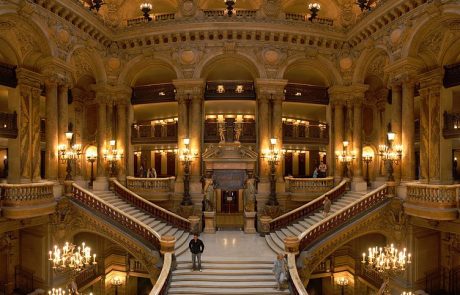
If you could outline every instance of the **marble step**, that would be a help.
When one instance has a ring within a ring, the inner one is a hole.
[[[223,275],[219,273],[215,274],[203,274],[203,272],[198,272],[190,272],[190,274],[174,274],[171,280],[172,282],[179,281],[207,281],[230,282],[252,282],[256,281],[261,282],[273,282],[274,278],[273,274],[262,274],[258,275],[243,273],[235,275]]]
[[[270,235],[272,239],[277,246],[282,249],[284,249],[284,243],[279,237],[276,233],[270,233]]]
[[[202,289],[204,288],[189,287],[191,288],[171,288],[168,290],[168,294],[189,294],[212,295],[271,295],[286,294],[290,294],[289,290],[278,291],[273,288],[268,287],[264,288],[246,289],[224,289],[219,287]]]
[[[262,288],[269,288],[275,285],[275,280],[273,275],[272,281],[260,281],[259,280],[255,281],[216,281],[200,281],[186,280],[174,281],[170,283],[170,288],[178,287],[183,288],[191,288],[189,287],[198,288],[213,288],[218,287],[224,289],[230,288],[233,289],[239,289]]]
[[[227,270],[247,270],[245,271],[254,270],[259,270],[264,269],[271,270],[273,267],[273,263],[269,264],[228,264],[210,263],[203,261],[202,262],[202,268],[205,269]],[[187,262],[189,263],[185,263],[179,264],[177,265],[177,269],[192,269],[192,262]]]
[[[266,242],[267,242],[269,246],[275,253],[279,253],[284,252],[284,250],[276,245],[271,236],[272,235],[265,235]]]
[[[177,270],[172,271],[173,277],[177,275],[180,276],[200,276],[204,275],[209,276],[229,276],[242,277],[249,275],[246,269],[209,269],[203,268],[202,272],[192,271],[191,268],[186,268]],[[252,270],[250,275],[256,276],[254,275],[261,276],[269,276],[267,275],[273,276],[272,269],[261,269],[257,270]]]

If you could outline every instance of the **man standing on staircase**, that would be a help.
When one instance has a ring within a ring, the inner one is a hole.
[[[198,260],[198,269],[200,272],[202,271],[201,266],[201,254],[203,253],[204,249],[204,245],[202,241],[203,240],[198,239],[198,234],[194,233],[194,238],[190,241],[189,246],[190,252],[191,250],[192,260],[193,265],[192,268],[194,272],[196,269],[196,260]]]

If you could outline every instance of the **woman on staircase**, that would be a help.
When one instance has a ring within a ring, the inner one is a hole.
[[[287,263],[282,252],[277,255],[277,258],[274,263],[273,272],[275,275],[275,277],[277,284],[274,288],[277,290],[283,290],[283,285],[286,283],[287,279],[287,269],[288,271]]]

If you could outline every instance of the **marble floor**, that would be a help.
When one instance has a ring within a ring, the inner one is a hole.
[[[264,237],[262,237],[258,234],[246,234],[242,231],[236,230],[221,230],[213,234],[209,234],[203,233],[198,237],[204,242],[205,248],[202,258],[203,260],[225,258],[225,260],[241,260],[258,258],[261,259],[275,259],[276,255],[268,245]],[[191,256],[189,250],[177,258],[179,260],[190,260]]]

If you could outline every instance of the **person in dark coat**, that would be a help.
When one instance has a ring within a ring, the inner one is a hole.
[[[202,270],[201,265],[201,254],[203,253],[204,249],[204,244],[202,240],[198,239],[198,234],[194,234],[194,238],[190,241],[189,246],[190,252],[191,250],[192,260],[193,266],[192,267],[193,271],[196,270],[196,260],[198,260],[198,269],[201,273]]]

